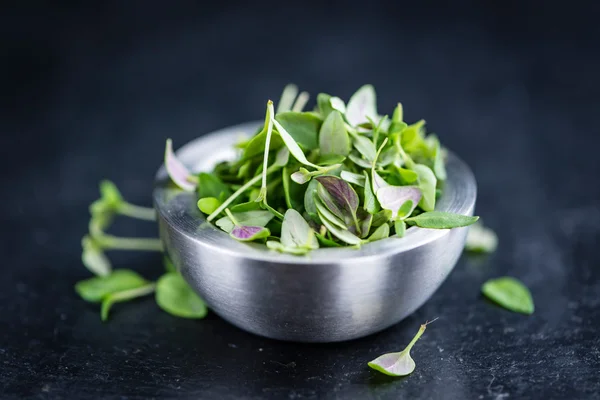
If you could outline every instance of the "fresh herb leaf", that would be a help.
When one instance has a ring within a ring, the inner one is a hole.
[[[396,236],[400,237],[400,238],[404,237],[406,230],[406,223],[402,220],[397,220],[399,221],[395,221],[394,226],[395,224],[395,230]]]
[[[473,224],[480,218],[476,216],[469,216],[437,211],[432,211],[428,212],[425,212],[414,217],[407,218],[405,222],[410,225],[415,225],[423,228],[438,229],[448,229],[468,226]]]
[[[340,177],[345,181],[349,183],[354,184],[358,186],[363,187],[365,186],[365,176],[360,174],[358,174],[343,170],[344,171],[341,171]]]
[[[204,198],[200,198],[198,201],[197,205],[200,210],[204,213],[208,215],[215,211],[222,203],[217,199],[213,197],[206,197]]]
[[[374,144],[371,140],[366,137],[357,134],[353,136],[353,145],[358,151],[366,160],[370,162],[374,160],[377,152],[376,148]]]
[[[321,198],[317,198],[314,203],[319,214],[322,214],[331,223],[336,226],[342,229],[347,229],[347,224],[344,222],[343,213],[341,217],[334,213],[326,206],[324,204]],[[340,210],[336,208],[339,214],[342,214]]]
[[[348,102],[346,109],[346,117],[349,123],[353,126],[357,126],[364,122],[368,122],[369,117],[373,120],[378,120],[375,91],[372,85],[364,85],[353,94]]]
[[[385,354],[368,363],[368,366],[375,370],[390,376],[405,376],[410,374],[415,370],[416,365],[410,354],[410,351],[414,345],[424,332],[426,330],[426,326],[433,321],[421,325],[419,330],[404,350],[400,352]]]
[[[289,84],[285,86],[280,99],[277,110],[277,114],[291,110],[295,100],[298,94],[298,87],[294,84]]]
[[[239,241],[252,241],[269,237],[271,233],[268,228],[257,226],[242,226],[236,225],[230,233],[230,236]]]
[[[78,282],[75,286],[76,292],[85,300],[91,302],[100,302],[103,298],[112,293],[138,288],[147,285],[149,282],[134,271],[126,269],[118,269],[106,276],[100,276],[91,278]]]
[[[312,113],[304,112],[285,112],[277,115],[275,119],[296,142],[301,145],[304,149],[309,150],[318,148],[318,136],[322,121]]]
[[[324,121],[333,110],[333,108],[330,101],[331,97],[329,94],[323,93],[319,93],[317,96],[317,104],[319,112]]]
[[[204,302],[189,286],[180,274],[176,273],[165,273],[158,281],[156,285],[156,301],[160,308],[172,315],[179,317],[200,319],[205,317],[207,313],[207,308]]]
[[[319,222],[316,205],[315,204],[315,197],[317,194],[317,189],[319,184],[317,180],[312,180],[308,185],[305,192],[304,197],[304,208],[311,220],[315,222]]]
[[[332,234],[340,240],[348,244],[358,246],[362,245],[362,240],[358,237],[347,230],[338,227],[333,224],[319,212],[318,214],[323,224],[328,230]]]
[[[433,170],[437,178],[442,181],[446,180],[447,176],[445,165],[443,158],[441,146],[438,138],[434,135],[429,135],[428,139],[432,144]]]
[[[264,227],[270,222],[274,215],[270,211],[262,210],[254,210],[256,211],[235,212],[231,213],[236,221],[234,222],[229,215],[221,218],[214,223],[227,233],[231,233],[231,232],[236,224],[242,226],[253,226]]]
[[[389,236],[390,231],[388,223],[384,223],[378,227],[368,239],[369,243],[370,242],[390,237]]]
[[[378,201],[383,209],[391,210],[393,219],[410,215],[421,199],[421,192],[419,188],[408,186],[386,186],[378,189],[376,195]],[[409,210],[403,210],[402,215],[399,215],[399,210],[410,200]]]
[[[374,217],[372,223],[372,227],[378,227],[383,224],[388,222],[391,218],[392,213],[390,212],[392,211],[386,210],[384,209],[374,214]]]
[[[281,244],[287,248],[296,247],[311,249],[315,249],[319,247],[313,230],[299,212],[293,209],[288,209],[285,213],[281,231]]]
[[[111,273],[112,267],[110,262],[104,253],[102,248],[96,240],[89,236],[85,236],[82,240],[82,261],[85,267],[94,274],[102,277],[107,276]]]
[[[364,209],[371,214],[375,214],[379,209],[379,205],[373,192],[373,189],[367,171],[362,171],[365,179],[364,188]]]
[[[466,238],[465,246],[465,250],[476,253],[491,253],[496,250],[498,243],[498,238],[494,231],[484,226],[480,219],[468,229],[469,231]]]
[[[347,156],[350,152],[350,139],[346,130],[343,118],[339,111],[334,110],[330,113],[321,126],[319,134],[319,147],[321,155],[326,156],[336,155],[341,156]]]
[[[135,288],[120,291],[111,293],[107,295],[102,299],[101,312],[101,317],[102,321],[107,321],[110,309],[114,303],[123,302],[129,301],[137,298],[151,294],[155,291],[156,284],[152,283],[147,283],[146,285]]]
[[[530,291],[524,284],[515,278],[511,277],[502,277],[489,280],[483,284],[482,289],[483,294],[491,300],[511,311],[528,315],[533,314],[535,307]]]
[[[428,166],[421,164],[416,164],[411,169],[418,174],[418,186],[421,191],[422,195],[419,205],[424,211],[433,211],[435,207],[437,180],[434,173]]]
[[[176,157],[173,151],[171,139],[167,139],[166,143],[164,159],[164,164],[168,174],[172,181],[180,188],[186,191],[194,191],[198,183],[197,179]]]
[[[215,175],[210,173],[203,172],[198,175],[198,184],[197,193],[199,198],[208,198],[210,197],[215,198],[222,202],[229,196],[231,195],[231,191],[228,185],[225,184],[220,178]]]

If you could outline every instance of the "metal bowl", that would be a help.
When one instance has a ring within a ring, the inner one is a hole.
[[[428,300],[452,270],[463,249],[467,229],[435,230],[410,227],[403,238],[389,238],[364,245],[360,249],[340,248],[322,248],[302,257],[270,251],[262,244],[237,242],[218,228],[207,222],[196,206],[196,194],[172,188],[163,165],[157,174],[153,198],[158,215],[160,236],[169,255],[186,280],[219,316],[242,329],[265,337],[298,342],[334,342],[359,338],[387,328],[411,314]],[[254,133],[261,122],[252,122],[224,129],[201,137],[187,144],[177,152],[178,158],[193,171],[208,171],[219,161],[233,159],[236,155],[232,147],[240,138]],[[447,162],[448,177],[443,195],[438,201],[436,210],[472,215],[476,198],[476,184],[472,171],[456,156],[449,151]]]

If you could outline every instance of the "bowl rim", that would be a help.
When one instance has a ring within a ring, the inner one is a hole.
[[[274,263],[294,264],[337,263],[341,262],[362,263],[370,259],[406,252],[434,241],[448,234],[451,229],[427,229],[414,226],[409,228],[403,238],[391,237],[362,245],[359,249],[347,247],[333,248],[320,248],[301,256],[282,253],[269,249],[264,244],[241,242],[237,241],[216,226],[206,221],[205,217],[198,209],[196,192],[186,192],[177,188],[173,188],[163,163],[156,173],[153,194],[153,201],[159,221],[163,222],[176,232],[209,251],[215,251],[244,259]],[[473,215],[477,192],[475,177],[467,164],[452,152],[447,150],[447,170],[448,176],[443,194],[436,202],[436,211],[444,211],[468,215]],[[232,157],[216,157],[210,161],[202,160],[203,166],[198,167],[199,154],[211,158],[204,148],[213,148],[224,143],[229,148],[225,150],[231,152],[233,144],[242,136],[251,136],[264,121],[252,121],[223,128],[203,135],[187,143],[178,149],[175,154],[182,163],[195,172],[205,171],[217,161]]]

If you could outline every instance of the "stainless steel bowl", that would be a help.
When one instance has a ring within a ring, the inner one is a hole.
[[[467,228],[447,230],[434,230],[410,227],[403,238],[390,238],[365,245],[358,250],[345,248],[318,249],[305,256],[293,256],[268,250],[264,245],[237,242],[218,228],[207,222],[196,206],[196,194],[173,189],[169,183],[164,166],[158,171],[153,197],[158,216],[161,239],[173,261],[185,278],[215,313],[236,326],[253,333],[275,339],[303,342],[331,342],[355,339],[387,328],[411,314],[428,300],[452,270],[463,249]],[[201,137],[182,147],[176,154],[193,171],[210,170],[216,162],[234,158],[233,144],[256,130],[261,122],[252,122],[224,129]],[[470,169],[454,153],[449,153],[447,165],[448,178],[443,196],[438,200],[437,210],[472,215],[476,198],[476,182]]]

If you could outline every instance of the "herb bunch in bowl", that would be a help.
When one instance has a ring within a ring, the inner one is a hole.
[[[239,156],[235,161],[220,162],[211,173],[192,174],[174,155],[171,140],[167,140],[165,166],[173,182],[183,190],[198,192],[198,208],[212,222],[236,240],[263,242],[271,250],[300,255],[321,247],[361,246],[366,243],[394,236],[403,237],[408,225],[426,228],[446,229],[471,225],[479,218],[435,211],[436,198],[441,195],[446,177],[444,151],[436,135],[426,133],[424,119],[408,125],[404,120],[402,104],[398,103],[391,116],[378,114],[374,87],[370,85],[363,86],[345,103],[341,98],[319,93],[316,106],[312,111],[303,111],[309,94],[299,93],[295,85],[287,85],[275,110],[272,100],[267,103],[265,122],[250,139],[237,144]]]

